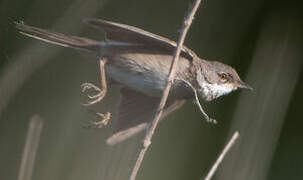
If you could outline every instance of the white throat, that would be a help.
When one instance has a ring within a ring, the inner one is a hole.
[[[212,100],[221,96],[229,93],[237,89],[237,88],[228,83],[229,84],[210,84],[206,82],[204,82],[200,84],[205,99],[208,101]]]

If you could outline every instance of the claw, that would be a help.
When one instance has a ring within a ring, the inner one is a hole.
[[[95,104],[101,101],[104,97],[106,93],[106,90],[105,89],[101,89],[95,85],[91,83],[84,83],[80,86],[82,87],[82,92],[86,94],[89,99],[93,100],[86,103],[82,105],[87,106]],[[93,90],[98,92],[99,93],[95,94],[92,95],[87,92],[87,94],[86,91],[91,89],[92,89],[93,89]]]
[[[91,121],[89,125],[83,127],[93,129],[101,128],[107,125],[111,117],[111,113],[109,112],[105,113],[107,114],[97,113],[96,114],[100,119],[96,121]]]
[[[209,123],[217,124],[217,120],[209,117],[205,120]]]
[[[88,90],[91,89],[95,90],[96,91],[101,91],[101,89],[95,85],[91,83],[84,83],[80,86],[82,87],[82,91],[83,93]]]
[[[105,92],[100,90],[100,92],[94,95],[91,95],[87,94],[87,97],[90,99],[95,99],[101,96],[103,95],[101,94],[105,94],[103,93]]]

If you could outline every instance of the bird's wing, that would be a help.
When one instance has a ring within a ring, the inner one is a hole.
[[[176,46],[175,42],[163,37],[146,31],[135,27],[123,24],[108,21],[97,19],[93,19],[89,18],[84,20],[85,23],[106,33],[106,38],[111,41],[124,42],[136,44],[141,44],[146,45],[152,47],[156,47],[160,49],[173,52]],[[189,59],[192,59],[195,53],[186,47],[184,45],[182,49],[181,55]]]
[[[149,97],[145,95],[129,89],[127,88],[121,88],[121,96],[120,103],[118,107],[117,116],[113,123],[114,123],[113,135],[107,139],[107,144],[113,145],[122,141],[132,136],[145,129],[149,124],[152,120],[154,116],[158,105],[161,99],[153,97]],[[174,111],[180,107],[186,102],[182,99],[180,100],[169,100],[166,105],[163,112],[161,119],[170,113]]]

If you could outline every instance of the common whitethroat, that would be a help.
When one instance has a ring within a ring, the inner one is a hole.
[[[20,33],[33,38],[61,46],[73,48],[80,51],[85,51],[93,55],[99,59],[101,74],[101,88],[90,83],[84,83],[81,91],[85,92],[89,89],[93,89],[99,93],[93,94],[87,94],[88,98],[92,100],[87,105],[94,104],[102,100],[105,95],[107,90],[108,80],[121,85],[121,100],[117,110],[116,119],[115,117],[113,135],[107,139],[107,144],[114,144],[127,138],[148,127],[156,110],[163,90],[165,86],[170,66],[171,66],[173,52],[176,47],[176,43],[168,39],[132,26],[122,24],[98,19],[84,19],[85,23],[105,33],[106,37],[105,41],[98,41],[82,37],[66,35],[26,25],[23,23],[16,23],[16,27]],[[237,73],[232,67],[216,61],[208,61],[200,58],[191,50],[183,45],[176,72],[176,78],[170,91],[169,97],[163,113],[162,118],[182,106],[185,101],[193,97],[193,90],[206,101],[210,101],[221,96],[229,93],[239,88],[252,89],[251,87],[242,81]],[[106,125],[111,115],[110,113],[103,114],[99,113],[104,119],[93,124],[100,127]]]

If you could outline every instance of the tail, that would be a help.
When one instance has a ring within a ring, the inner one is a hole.
[[[85,51],[96,53],[100,50],[100,43],[101,42],[90,39],[76,36],[70,36],[55,32],[52,32],[48,30],[37,28],[32,26],[26,25],[22,22],[15,22],[16,27],[20,32],[21,34],[49,43],[65,47],[68,47]]]

